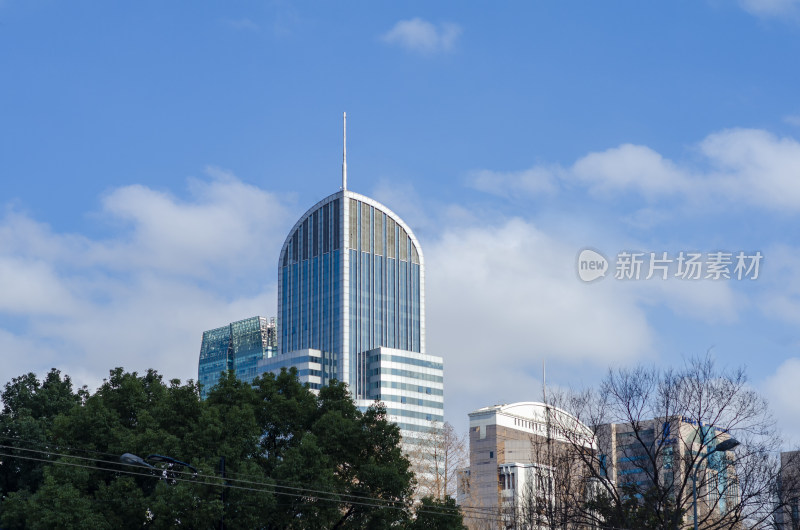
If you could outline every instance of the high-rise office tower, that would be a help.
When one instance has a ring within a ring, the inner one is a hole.
[[[377,400],[385,403],[391,420],[398,423],[406,440],[431,429],[435,422],[443,422],[443,360],[427,354],[425,348],[424,258],[419,243],[406,223],[388,208],[375,200],[347,190],[346,154],[343,165],[342,190],[323,199],[301,216],[289,233],[279,254],[278,279],[277,354],[259,364],[265,370],[277,370],[281,366],[306,366],[304,381],[316,388],[334,378],[347,383],[357,404],[364,408]]]

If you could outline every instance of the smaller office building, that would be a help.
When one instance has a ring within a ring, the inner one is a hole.
[[[222,372],[232,370],[238,379],[250,383],[259,375],[265,372],[258,365],[276,353],[277,337],[275,319],[256,316],[203,332],[198,367],[198,381],[201,385],[201,395],[204,399],[210,390],[216,385]]]
[[[616,486],[641,495],[655,486],[664,491],[676,491],[687,475],[687,465],[697,466],[697,497],[699,517],[723,518],[730,515],[740,501],[739,483],[737,479],[733,453],[729,451],[719,451],[715,448],[730,437],[728,433],[712,425],[703,424],[686,417],[672,416],[639,421],[636,429],[629,423],[617,423],[598,426],[596,437],[608,480]],[[689,497],[681,500],[682,505],[691,506],[692,489],[683,492]],[[687,522],[692,514],[688,513],[686,517]]]
[[[781,468],[778,487],[778,497],[779,507],[775,517],[776,528],[783,530],[795,530],[800,529],[800,451],[781,452]]]

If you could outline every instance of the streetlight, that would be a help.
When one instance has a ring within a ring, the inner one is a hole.
[[[698,530],[697,503],[697,490],[696,486],[697,472],[701,463],[712,454],[716,452],[723,452],[731,450],[740,444],[735,438],[731,437],[720,443],[713,449],[705,454],[697,463],[694,468],[693,477],[693,500],[694,522],[694,530]]]
[[[171,479],[173,484],[175,483],[174,477],[173,468],[177,466],[191,469],[196,476],[198,470],[191,465],[169,456],[154,454],[149,455],[144,459],[136,455],[129,453],[125,453],[120,456],[120,461],[129,465],[135,465],[147,467],[156,470],[160,470],[148,462],[148,460],[157,463],[166,464],[166,469],[161,470],[162,479]]]
[[[125,453],[120,456],[120,461],[126,464],[131,465],[137,465],[151,468],[155,468],[140,457],[131,453]]]

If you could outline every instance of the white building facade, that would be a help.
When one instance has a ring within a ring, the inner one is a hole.
[[[596,451],[591,430],[565,411],[539,402],[521,402],[481,408],[470,413],[469,448],[469,468],[461,471],[459,480],[458,501],[467,514],[481,514],[472,521],[467,517],[468,526],[478,528],[488,519],[495,519],[502,528],[549,528],[558,510],[563,510],[563,496],[556,493],[568,485],[574,488],[573,494],[585,495],[590,487],[578,469],[578,462],[570,462],[569,454],[576,441],[591,451]]]

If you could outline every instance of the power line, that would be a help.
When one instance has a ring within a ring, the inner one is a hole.
[[[255,481],[211,475],[203,473],[194,473],[186,471],[174,470],[169,470],[169,474],[176,474],[207,479],[218,479],[227,482],[238,482],[238,483],[277,488],[315,493],[335,495],[342,497],[388,503],[396,504],[402,501],[395,501],[360,495],[340,493],[329,490],[321,490],[281,485],[267,482]],[[71,458],[86,461],[116,466],[140,467],[140,465],[125,462],[104,460],[48,451],[4,445],[0,443],[0,448],[16,450],[67,458]],[[57,463],[56,461],[43,459],[46,462]],[[107,470],[110,468],[92,468]],[[149,472],[147,476],[156,476]]]
[[[315,493],[326,495],[334,495],[345,498],[340,502],[350,502],[346,499],[355,499],[395,505],[402,502],[362,495],[342,493],[323,489],[313,489],[317,486],[291,481],[281,480],[270,478],[274,483],[233,478],[225,476],[226,481],[252,485]],[[0,448],[11,449],[69,458],[74,458],[91,462],[97,462],[110,465],[120,466],[139,467],[138,465],[118,461],[119,455],[100,451],[76,448],[55,444],[57,448],[105,455],[115,457],[114,461],[103,460],[61,453],[0,444]],[[432,509],[453,514],[459,511],[466,513],[493,514],[497,511],[492,508],[463,506],[454,508],[450,508],[442,506],[437,506]],[[170,470],[170,474],[178,474],[196,477],[215,479],[222,479],[218,476],[201,473],[193,473],[186,471]],[[41,442],[8,436],[0,436],[2,438],[23,441],[46,447],[51,444]],[[256,476],[240,473],[232,473],[235,475],[252,477]],[[296,484],[292,486],[277,484],[279,482],[286,484]],[[56,463],[50,460],[41,460],[48,462]],[[96,469],[106,469],[104,468],[92,468]]]
[[[303,498],[326,502],[344,503],[368,507],[388,509],[407,510],[407,506],[398,506],[391,504],[380,504],[373,502],[364,502],[353,500],[344,500],[335,497],[347,497],[351,495],[328,491],[316,491],[306,490],[310,493],[319,493],[333,496],[310,495],[306,493],[293,493],[285,491],[280,491],[276,488],[290,489],[304,491],[299,488],[294,488],[265,483],[255,483],[267,488],[259,488],[230,484],[211,482],[204,480],[192,480],[171,476],[169,480],[213,487],[219,487],[280,495],[297,498]],[[149,472],[138,472],[130,470],[92,466],[88,465],[6,453],[0,452],[0,456],[87,469],[95,471],[100,471],[152,478],[162,479],[165,477]],[[439,515],[454,515],[459,508],[436,507],[418,507],[415,512]],[[480,516],[470,515],[473,519],[497,521],[499,517],[486,517],[484,513]],[[136,465],[94,459],[94,461],[102,463],[123,466],[134,466]],[[223,480],[221,477],[197,474],[198,477],[219,480]],[[93,460],[83,457],[77,457],[73,455],[59,455],[65,458],[77,458],[83,460]],[[397,502],[377,498],[363,497],[377,501],[395,503]],[[184,474],[188,472],[170,471],[171,474],[177,473]],[[45,453],[44,451],[21,449],[41,453]],[[12,449],[20,450],[21,448],[12,447]]]
[[[346,501],[334,497],[349,495],[330,491],[308,491],[312,493],[322,493],[336,496],[332,497],[280,491],[274,488],[301,490],[298,488],[292,488],[266,483],[260,483],[233,479],[238,481],[266,486],[266,488],[259,488],[199,480],[192,480],[171,476],[168,480],[213,487],[219,487],[299,498],[326,502],[343,503],[368,507],[405,511],[406,506],[397,506],[389,504],[377,504],[373,502]],[[494,509],[486,508],[463,506],[455,508],[441,507],[424,507],[418,506],[415,512],[436,515],[454,515],[460,512],[473,520],[493,522],[501,522],[506,518]],[[87,469],[95,471],[100,471],[152,478],[163,479],[163,475],[157,475],[150,472],[138,472],[130,470],[106,468],[29,456],[16,455],[0,452],[0,456]],[[137,465],[60,454],[64,458],[75,458],[113,465],[135,467]],[[202,474],[191,475],[206,479],[225,480],[220,477]],[[42,451],[0,445],[0,447],[43,453],[47,453]],[[395,502],[377,498],[361,497],[367,499],[384,502]],[[607,530],[626,530],[621,528],[604,526]],[[91,501],[98,501],[111,502],[110,500],[94,499],[87,499]],[[171,471],[168,473],[191,474],[187,472]]]

